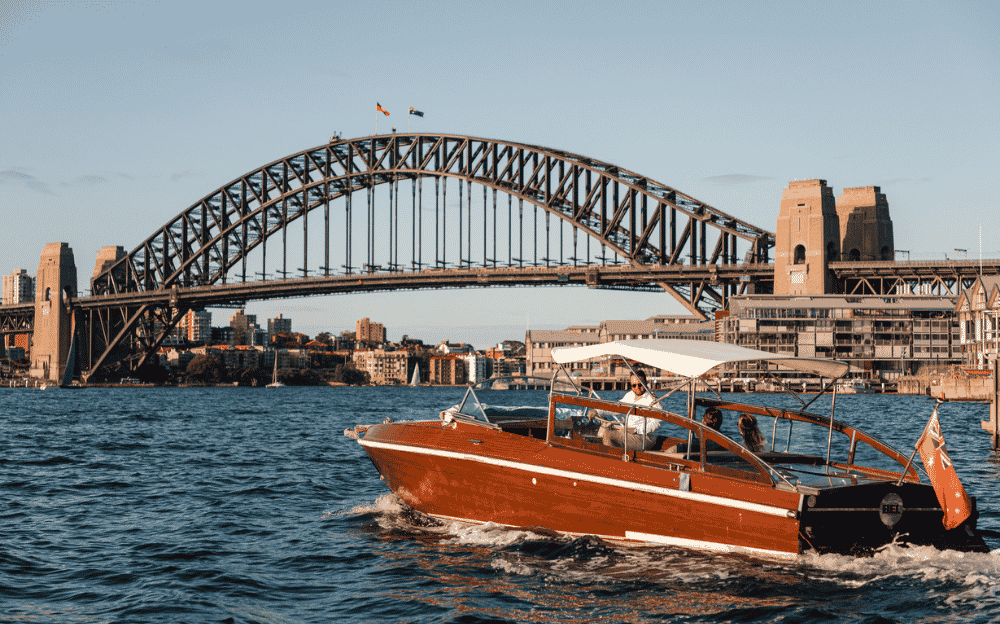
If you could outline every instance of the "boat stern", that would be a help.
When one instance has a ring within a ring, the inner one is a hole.
[[[925,484],[881,482],[869,484],[822,490],[804,496],[800,517],[800,536],[806,546],[820,553],[832,552],[856,555],[868,555],[889,543],[899,543],[932,546],[939,549],[972,552],[989,552],[989,548],[976,529],[978,514],[973,500],[973,513],[958,527],[947,531],[943,524],[943,512],[931,487]]]

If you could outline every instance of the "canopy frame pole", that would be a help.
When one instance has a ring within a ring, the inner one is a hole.
[[[828,438],[826,462],[827,471],[829,471],[830,460],[831,458],[832,438],[835,408],[837,393],[837,388],[835,384],[833,387],[832,394],[830,416],[830,424],[828,434]]]

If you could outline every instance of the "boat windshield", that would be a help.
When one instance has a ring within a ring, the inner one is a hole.
[[[493,424],[515,420],[534,420],[547,418],[549,397],[553,392],[562,394],[598,396],[592,390],[575,386],[571,381],[555,380],[545,377],[503,377],[492,378],[468,388],[461,402],[454,411],[476,421]],[[558,419],[568,419],[582,411],[565,409],[556,414]]]

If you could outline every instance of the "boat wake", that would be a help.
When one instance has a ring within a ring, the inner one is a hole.
[[[678,584],[702,584],[713,579],[724,586],[736,578],[759,577],[762,582],[793,583],[803,579],[848,588],[856,588],[885,583],[910,582],[964,586],[966,590],[951,594],[950,600],[1000,599],[1000,549],[987,553],[968,553],[895,543],[887,545],[869,557],[808,552],[791,561],[760,560],[752,557],[660,546],[628,546],[608,543],[594,536],[569,537],[540,527],[536,529],[510,528],[492,523],[478,524],[455,521],[440,521],[412,509],[393,494],[383,494],[372,503],[329,515],[346,516],[371,516],[382,530],[440,538],[441,545],[483,547],[493,551],[491,568],[517,576],[543,575],[557,577],[564,581],[592,582],[596,575],[610,580]]]
[[[915,546],[893,543],[880,549],[870,557],[855,557],[833,554],[820,555],[813,552],[802,554],[795,563],[817,574],[832,573],[837,578],[853,577],[857,586],[890,578],[908,577],[920,581],[942,581],[972,584],[984,582],[999,589],[995,594],[1000,595],[1000,549],[987,553],[969,553],[950,550],[942,551],[930,546]]]

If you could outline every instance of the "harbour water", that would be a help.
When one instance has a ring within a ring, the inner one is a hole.
[[[1000,552],[971,554],[891,547],[871,558],[808,555],[783,563],[664,547],[622,548],[591,538],[562,538],[497,527],[438,523],[406,509],[389,493],[357,443],[342,436],[344,429],[357,423],[436,417],[439,410],[460,400],[462,390],[450,388],[283,388],[0,389],[0,622],[448,622],[1000,622]],[[969,493],[978,497],[981,527],[1000,531],[1000,465],[978,423],[988,414],[984,404],[947,404],[939,412],[949,452]],[[867,430],[909,454],[933,406],[922,396],[854,395],[837,397],[837,417]],[[524,390],[526,404],[545,393]]]

